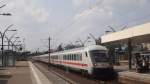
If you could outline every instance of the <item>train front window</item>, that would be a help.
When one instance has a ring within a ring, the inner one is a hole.
[[[106,53],[106,51],[94,50],[92,51],[90,51],[90,55],[93,61],[96,62],[108,62],[108,57]]]

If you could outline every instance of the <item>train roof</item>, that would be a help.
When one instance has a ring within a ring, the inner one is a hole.
[[[93,45],[91,46],[85,47],[85,50],[89,51],[94,50],[107,50],[107,48],[103,46],[99,45]]]
[[[52,55],[59,54],[67,53],[76,52],[82,52],[86,51],[99,50],[107,50],[107,48],[103,46],[99,45],[90,45],[92,46],[82,47],[73,49],[61,51],[57,52],[51,53]]]
[[[73,49],[61,51],[57,52],[51,53],[51,55],[55,55],[60,54],[68,53],[77,52],[75,53],[79,52],[82,52],[96,50],[106,50],[107,52],[107,48],[103,46],[99,45],[90,45],[92,46],[82,47]],[[35,56],[36,57],[47,57],[49,55],[47,54],[43,54],[45,55]]]
[[[42,54],[44,55],[34,56],[35,57],[47,57],[49,55],[47,54]]]

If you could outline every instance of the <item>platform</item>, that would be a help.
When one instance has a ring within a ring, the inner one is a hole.
[[[150,73],[138,73],[130,71],[122,71],[124,72],[119,72],[119,81],[121,81],[121,83],[128,84],[150,84]]]
[[[16,63],[16,67],[12,67],[6,68],[0,70],[0,84],[53,84],[37,69],[31,62],[27,61],[19,61]]]

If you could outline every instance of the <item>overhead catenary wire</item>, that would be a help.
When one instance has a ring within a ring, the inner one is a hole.
[[[148,18],[147,17],[149,18],[150,14],[149,13],[142,16],[143,17],[138,17],[131,19],[126,23],[120,24],[119,26],[115,27],[116,29],[117,27],[120,28],[120,26],[122,30],[128,27],[128,25],[135,23],[137,24],[137,23],[142,21],[140,20],[144,20]],[[59,35],[60,36],[66,31],[71,28],[74,24],[80,22],[80,20],[78,19],[71,21],[71,23],[70,23],[66,26],[65,26],[59,30],[57,34],[56,33],[57,37]],[[95,7],[99,6],[104,0],[101,0],[94,5],[89,7],[91,10]],[[123,16],[123,14],[118,14],[121,16]],[[91,2],[90,5],[92,5]],[[122,26],[123,26],[123,27],[122,28]],[[65,28],[65,29],[64,30],[64,28]]]
[[[80,19],[74,19],[67,26],[65,26],[59,30],[57,32],[54,36],[58,35],[57,36],[61,36],[64,32],[71,28],[75,23],[79,23],[80,22]],[[103,2],[103,0],[100,0],[100,1],[96,2],[96,4],[94,5],[93,7],[92,4],[89,4],[89,7],[88,8],[89,10],[92,10],[92,8],[96,7],[97,5],[100,5]],[[91,3],[91,0],[89,0],[89,3]],[[83,16],[79,16],[79,18]],[[65,28],[64,30],[63,28]],[[88,10],[86,9],[86,10]],[[96,5],[96,6],[95,5]],[[72,18],[72,17],[71,17]],[[68,21],[67,22],[68,22]]]

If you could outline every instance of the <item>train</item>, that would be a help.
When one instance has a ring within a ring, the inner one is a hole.
[[[46,63],[50,63],[50,64],[58,66],[62,66],[66,68],[70,68],[69,69],[78,71],[82,73],[83,74],[87,74],[92,76],[101,77],[107,77],[113,74],[109,74],[113,69],[113,65],[111,64],[109,60],[108,51],[106,47],[99,45],[92,45],[90,46],[78,48],[67,50],[52,53],[51,52],[49,57],[49,54],[46,54],[38,56],[34,56],[33,58],[34,60],[38,60]]]

